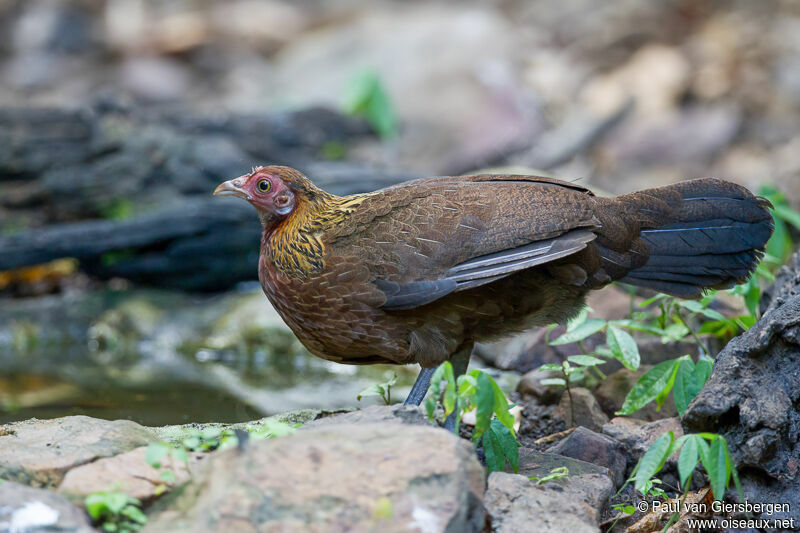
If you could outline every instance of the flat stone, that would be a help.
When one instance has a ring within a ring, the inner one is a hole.
[[[321,418],[308,422],[301,427],[301,429],[309,429],[337,424],[363,424],[386,423],[419,425],[428,426],[432,425],[420,407],[408,405],[394,404],[395,405],[383,406],[379,405],[366,407],[362,409]]]
[[[626,464],[626,451],[623,444],[610,436],[599,434],[584,427],[579,427],[565,438],[547,450],[549,452],[573,458],[608,468],[612,475],[617,487],[621,486],[625,482]]]
[[[492,532],[511,533],[526,531],[568,531],[572,533],[598,533],[599,508],[586,501],[585,494],[590,491],[602,493],[607,500],[613,490],[613,485],[610,477],[599,474],[585,475],[573,480],[572,474],[567,478],[562,478],[537,485],[525,476],[501,472],[494,472],[489,477],[488,488],[484,497],[484,504],[490,516]]]
[[[481,502],[484,489],[485,475],[471,444],[441,429],[394,423],[376,424],[332,424],[265,441],[251,441],[244,451],[234,449],[214,453],[194,478],[180,490],[156,502],[156,508],[143,532],[225,531],[230,532],[275,531],[443,531],[478,532],[484,527],[485,515]]]
[[[120,454],[156,441],[154,433],[149,429],[127,420],[108,421],[84,416],[71,416],[50,420],[40,420],[34,419],[0,426],[0,478],[38,487],[50,487],[59,485],[67,472],[73,468],[99,459]]]
[[[91,526],[87,515],[80,509],[61,496],[49,490],[25,486],[14,482],[0,482],[0,531],[6,531],[24,533],[40,533],[57,531],[63,533],[87,533],[95,531]]]
[[[99,491],[118,490],[144,502],[151,500],[159,495],[159,486],[165,485],[168,489],[180,485],[190,479],[190,474],[197,469],[198,465],[208,454],[190,452],[188,464],[169,457],[162,458],[160,470],[153,468],[146,461],[146,447],[141,447],[113,457],[105,458],[74,468],[67,473],[56,491],[74,500],[80,501],[88,494]],[[163,480],[161,473],[167,470],[173,472],[175,480],[168,483]]]
[[[580,495],[581,499],[591,507],[595,509],[600,509],[604,507],[614,490],[614,485],[611,473],[608,468],[562,455],[539,451],[524,447],[519,449],[519,474],[529,478],[535,477],[540,478],[549,474],[554,468],[567,467],[570,476],[546,482],[565,488],[569,485],[570,490]]]

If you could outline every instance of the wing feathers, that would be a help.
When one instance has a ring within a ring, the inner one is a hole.
[[[588,243],[597,237],[594,232],[584,229],[570,231],[556,238],[535,242],[519,247],[478,257],[455,266],[446,271],[441,279],[430,281],[420,281],[404,283],[397,283],[379,279],[374,282],[386,296],[386,301],[381,307],[387,310],[407,310],[430,303],[452,292],[470,289],[501,279],[519,271],[559,259],[583,249]]]

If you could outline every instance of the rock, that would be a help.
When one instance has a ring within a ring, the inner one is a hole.
[[[800,424],[800,319],[800,254],[796,253],[789,264],[780,270],[773,287],[767,294],[767,304],[761,319],[747,331],[730,342],[717,356],[711,377],[689,406],[684,416],[685,426],[692,432],[708,431],[723,434],[737,466],[745,498],[752,503],[782,502],[787,504],[795,515],[800,506],[797,478],[800,450],[796,431]],[[780,512],[763,518],[782,518],[790,516]]]
[[[509,533],[525,531],[569,531],[573,533],[594,533],[599,531],[595,512],[586,503],[573,501],[570,496],[549,483],[539,486],[523,476],[499,472],[495,472],[490,475],[485,500],[485,505],[491,520],[491,531],[502,533]]]
[[[340,424],[316,428],[272,440],[251,442],[244,452],[235,449],[213,454],[201,471],[185,488],[155,503],[160,510],[153,513],[143,532],[224,530],[229,532],[248,531],[450,531],[479,532],[485,522],[481,502],[484,486],[484,472],[470,444],[440,429],[388,423],[378,424]]]
[[[564,420],[568,427],[575,426],[583,426],[595,431],[601,431],[604,424],[608,422],[608,417],[603,411],[591,392],[586,389],[580,387],[571,389],[570,394],[566,391],[563,393],[559,403],[553,413],[553,417]]]
[[[523,375],[518,384],[516,391],[524,397],[532,397],[537,399],[541,404],[546,405],[552,404],[558,402],[564,390],[564,386],[554,385],[546,385],[540,382],[545,379],[560,377],[559,372],[532,370]]]
[[[180,485],[190,479],[190,471],[195,471],[198,465],[208,454],[190,453],[188,465],[171,457],[167,457],[161,460],[161,469],[155,469],[148,464],[145,456],[147,447],[141,447],[131,451],[76,467],[67,472],[57,491],[73,500],[80,501],[92,492],[118,490],[144,502],[151,500],[159,495],[158,487],[163,484],[170,488]],[[166,483],[160,474],[168,470],[174,474],[176,480]]]
[[[609,375],[593,390],[593,394],[603,410],[607,415],[612,416],[621,408],[627,395],[644,373],[651,369],[653,365],[642,365],[636,370],[623,368]],[[656,403],[652,402],[629,416],[635,418],[651,421],[677,416],[673,400],[668,400],[659,412]]]
[[[607,503],[614,490],[614,485],[607,469],[593,464],[559,455],[537,452],[529,448],[520,448],[520,475],[503,472],[495,472],[490,475],[487,492],[484,497],[484,504],[489,514],[493,531],[502,532],[531,531],[547,531],[596,532],[601,510]],[[566,466],[570,475],[537,485],[528,478],[546,476],[553,468]]]
[[[90,525],[87,515],[80,509],[61,496],[47,490],[25,486],[12,482],[1,482],[0,487],[0,530],[5,531],[24,533],[34,533],[56,531],[64,533],[87,533],[95,531]]]
[[[627,471],[632,470],[638,462],[641,457],[657,439],[669,431],[673,432],[675,439],[683,436],[684,432],[679,417],[669,418],[647,423],[642,420],[624,417],[616,417],[602,427],[602,432],[606,435],[612,437],[623,444],[627,453]],[[678,452],[670,456],[665,464],[665,471],[658,476],[664,481],[668,481],[665,476],[674,474],[677,466]]]
[[[149,429],[127,420],[107,421],[84,416],[70,416],[51,420],[32,420],[0,426],[0,478],[39,487],[59,486],[68,470],[104,457],[110,457],[156,441],[154,433]]]
[[[563,440],[547,449],[547,452],[562,455],[604,467],[610,470],[617,488],[624,483],[627,463],[624,445],[615,439],[606,435],[599,434],[584,427],[578,427]]]
[[[302,426],[302,430],[340,424],[364,424],[387,423],[421,425],[428,426],[432,425],[420,407],[408,405],[396,404],[388,406],[371,406],[358,410],[317,419],[309,422]]]

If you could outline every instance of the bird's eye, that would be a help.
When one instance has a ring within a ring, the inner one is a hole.
[[[265,193],[269,192],[271,188],[271,183],[270,181],[266,179],[262,179],[257,183],[257,187],[260,192]]]

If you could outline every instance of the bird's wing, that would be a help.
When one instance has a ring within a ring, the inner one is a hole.
[[[538,177],[481,175],[464,177],[423,179],[382,190],[367,196],[347,222],[326,236],[333,256],[356,258],[374,273],[374,284],[386,296],[381,308],[389,310],[411,309],[434,301],[452,292],[474,288],[531,267],[559,259],[583,249],[596,236],[592,230],[600,225],[594,216],[591,192],[573,184]]]

